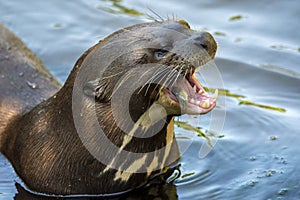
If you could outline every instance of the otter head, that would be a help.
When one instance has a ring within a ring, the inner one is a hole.
[[[112,103],[115,110],[121,114],[128,110],[133,121],[137,121],[154,103],[163,107],[166,115],[195,114],[203,114],[208,112],[213,109],[216,103],[215,97],[210,97],[205,91],[195,76],[195,71],[203,65],[210,61],[214,58],[217,47],[216,43],[212,36],[206,32],[200,32],[190,29],[188,23],[182,20],[167,20],[169,21],[156,22],[141,24],[129,27],[121,30],[109,36],[94,47],[90,51],[81,64],[81,68],[85,67],[85,73],[89,75],[83,84],[85,95],[94,98],[97,102],[105,104]]]

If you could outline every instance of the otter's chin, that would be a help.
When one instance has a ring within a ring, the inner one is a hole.
[[[168,87],[162,87],[160,91],[160,97],[162,105],[167,109],[169,113],[174,114],[187,114],[198,115],[207,113],[213,109],[216,105],[216,101],[218,94],[218,90],[216,90],[214,94],[210,96],[204,89],[199,82],[195,75],[195,71],[193,70],[185,76],[180,77],[176,81],[172,86]]]

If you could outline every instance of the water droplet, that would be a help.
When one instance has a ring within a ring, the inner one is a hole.
[[[272,140],[277,140],[279,138],[276,136],[270,136],[269,139]]]
[[[271,177],[273,175],[269,172],[268,172],[264,175],[267,177]]]
[[[259,182],[256,180],[251,180],[246,184],[249,186],[254,187],[256,184],[257,183]]]
[[[282,189],[278,191],[278,195],[285,195],[288,191],[288,189],[286,188],[282,188]]]
[[[248,159],[251,161],[254,161],[258,159],[254,156],[252,156]]]
[[[26,82],[29,87],[33,89],[37,89],[38,87],[39,86],[35,83],[28,81]]]
[[[45,111],[46,110],[42,109],[38,111],[38,115],[39,115]]]

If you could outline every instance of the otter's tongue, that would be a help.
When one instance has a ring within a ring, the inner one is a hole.
[[[186,76],[188,77],[183,77],[178,79],[171,89],[171,92],[176,96],[177,100],[180,105],[183,112],[189,114],[204,114],[210,111],[215,107],[216,103],[216,99],[218,94],[218,90],[216,90],[214,94],[211,96],[209,96],[200,84],[197,79],[194,75],[193,73],[190,74]]]

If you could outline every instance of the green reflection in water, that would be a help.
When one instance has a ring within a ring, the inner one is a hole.
[[[244,105],[253,106],[264,109],[280,112],[286,112],[286,109],[278,107],[275,107],[267,105],[257,103],[246,100],[245,99],[246,97],[242,95],[232,93],[228,90],[224,89],[218,89],[220,97],[221,96],[225,96],[233,98],[238,100],[239,102],[238,106],[239,105]],[[202,137],[206,139],[209,146],[213,147],[210,138],[214,137],[215,138],[223,138],[224,136],[225,135],[220,135],[216,133],[214,133],[208,130],[203,131],[203,128],[199,127],[196,127],[186,122],[182,122],[177,120],[175,120],[175,124],[178,128],[182,128],[186,130],[192,131],[197,133],[199,137]],[[208,92],[214,93],[215,89],[214,88],[210,88],[204,87],[204,89]]]
[[[104,2],[111,2],[111,7],[99,6],[98,5],[98,9],[114,14],[124,14],[132,16],[145,16],[145,14],[138,11],[134,9],[130,8],[127,7],[122,5],[123,0],[101,0]]]
[[[56,23],[52,26],[55,28],[62,28],[62,24],[60,23]]]
[[[188,124],[190,123],[179,121],[180,120],[175,120],[175,122],[174,122],[177,127],[180,128],[187,130],[192,131],[197,133],[199,137],[202,137],[206,139],[209,146],[212,147],[214,146],[212,144],[210,138],[214,137],[215,138],[223,138],[224,136],[225,135],[220,135],[211,131],[207,130],[201,131],[204,129],[200,127],[195,127],[195,126]]]
[[[235,15],[237,16],[233,16],[229,18],[229,21],[234,21],[241,20],[243,17],[244,19],[244,17],[240,15]]]
[[[223,32],[217,31],[213,33],[215,34],[213,35],[220,36],[225,36],[227,35]]]
[[[174,124],[178,126],[176,127],[182,128],[186,130],[192,131],[197,133],[199,137],[202,137],[206,139],[208,144],[212,147],[211,141],[209,137],[202,131],[200,127],[195,127],[186,122],[182,122],[177,120],[175,120]]]
[[[246,98],[246,97],[242,95],[232,93],[228,90],[224,89],[218,89],[219,91],[219,95],[224,96],[231,97],[237,99],[239,101],[239,105],[246,105],[253,106],[261,108],[275,111],[280,112],[286,112],[286,109],[278,107],[273,107],[273,106],[261,104],[253,102],[244,99]],[[210,88],[204,87],[205,90],[212,93],[216,90],[214,88]]]
[[[181,178],[185,178],[191,176],[195,174],[195,172],[190,172],[192,173],[187,173],[182,175]]]
[[[289,69],[287,69],[284,67],[268,64],[260,64],[259,66],[270,71],[274,71],[278,73],[293,77],[298,78],[300,78],[300,73],[297,72]]]
[[[239,103],[239,105],[247,105],[254,106],[262,108],[276,111],[281,112],[286,112],[286,110],[284,108],[274,107],[266,105],[260,104],[245,100],[241,100]]]
[[[288,46],[289,45],[271,45],[270,48],[280,50],[290,50],[300,52],[300,48]]]

